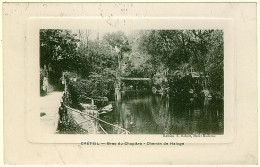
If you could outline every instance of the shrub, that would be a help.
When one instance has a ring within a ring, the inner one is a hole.
[[[111,100],[114,94],[115,88],[117,81],[113,71],[106,70],[101,74],[93,74],[88,77],[89,78],[83,79],[79,79],[76,81],[68,81],[68,89],[72,103],[75,106],[82,102],[88,98],[92,98],[107,97]]]

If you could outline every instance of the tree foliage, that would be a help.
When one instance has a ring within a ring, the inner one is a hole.
[[[184,79],[189,73],[191,68],[200,75],[204,82],[204,89],[208,89],[214,94],[223,98],[224,90],[224,51],[223,30],[143,30],[135,31],[127,35],[121,31],[104,34],[99,40],[99,33],[96,39],[91,38],[92,31],[86,29],[86,37],[80,29],[77,35],[68,30],[56,30],[47,29],[45,30],[40,30],[40,64],[42,68],[45,65],[51,66],[57,78],[61,77],[61,71],[73,71],[80,75],[82,78],[78,84],[74,84],[82,94],[90,96],[105,96],[110,95],[118,81],[118,76],[131,77],[151,78],[155,86],[159,89],[163,89],[174,85],[172,81]],[[189,84],[178,84],[185,85],[190,88],[190,82],[186,82]]]
[[[223,88],[224,82],[223,78],[224,74],[223,63],[224,56],[223,43],[223,30],[152,30],[144,32],[142,35],[141,41],[139,46],[142,51],[150,55],[151,55],[151,61],[155,68],[159,69],[158,67],[164,66],[164,68],[168,69],[169,73],[168,77],[183,77],[188,74],[188,71],[191,67],[197,72],[204,78],[205,88],[213,91],[213,93],[216,93],[222,96],[223,94]]]
[[[40,30],[40,64],[42,68],[44,65],[48,65],[50,64],[54,70],[62,71],[63,70],[73,70],[75,66],[75,59],[78,40],[76,37],[76,35],[71,33],[72,32],[68,30],[50,29],[44,29]]]
[[[108,42],[108,43],[112,48],[116,50],[117,48],[119,52],[124,53],[130,51],[131,49],[129,45],[129,44],[128,40],[126,36],[122,31],[117,31],[119,32],[108,33],[104,35],[103,39]]]

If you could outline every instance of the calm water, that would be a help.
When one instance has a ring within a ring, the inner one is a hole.
[[[139,92],[134,91],[122,93],[122,98],[120,102],[113,102],[114,110],[110,113],[101,116],[101,118],[111,123],[115,124],[128,130],[132,134],[165,134],[163,133],[172,134],[191,134],[195,133],[210,134],[223,134],[224,130],[224,125],[223,102],[217,102],[213,100],[189,101],[185,103],[176,101],[172,99],[167,95],[158,95],[150,94],[143,92]],[[102,127],[110,134],[117,134],[122,133],[122,131],[102,123],[101,122]]]

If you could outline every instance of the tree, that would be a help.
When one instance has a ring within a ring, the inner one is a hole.
[[[191,67],[197,71],[204,80],[205,85],[205,89],[209,89],[214,92],[219,92],[219,94],[223,94],[223,59],[224,55],[223,44],[223,31],[219,30],[150,30],[142,33],[141,41],[139,46],[142,51],[150,55],[151,55],[151,61],[155,69],[159,69],[158,67],[164,66],[169,72],[168,79],[171,80],[171,77],[176,77],[181,78],[188,74]]]
[[[52,71],[52,76],[51,74],[52,79],[56,79],[57,82],[60,77],[61,77],[61,72],[67,70],[71,71],[75,70],[75,69],[77,62],[77,44],[79,41],[76,37],[76,35],[71,33],[72,32],[68,30],[50,29],[43,29],[41,30],[40,31],[40,67],[44,67],[45,64],[50,70],[51,67]]]
[[[88,45],[86,45],[80,44],[79,48],[78,49],[77,54],[79,58],[79,62],[77,64],[77,71],[82,77],[86,78],[92,73],[102,73],[104,69],[116,70],[118,66],[117,65],[116,63],[117,59],[117,53],[111,50],[110,46],[106,41],[102,40],[100,41],[96,39],[97,40],[90,40],[89,38]],[[82,41],[80,41],[84,43],[86,42]]]
[[[217,93],[223,95],[223,91],[224,91],[222,87],[224,86],[224,71],[223,67],[224,63],[223,64],[224,56],[224,51],[223,44],[224,46],[223,35],[223,31],[221,30],[193,30],[188,32],[189,34],[189,49],[191,50],[192,58],[191,64],[198,70],[204,79],[205,87],[207,89],[209,89],[213,91],[213,93]]]
[[[116,76],[118,83],[116,84],[119,89],[121,88],[121,78],[122,63],[123,55],[126,53],[131,51],[131,48],[129,44],[128,40],[126,36],[122,31],[118,31],[118,32],[109,33],[105,34],[103,38],[111,47],[111,51],[115,51],[117,54],[117,56],[118,68],[116,72]]]
[[[119,69],[121,69],[121,62],[120,62],[123,57],[123,54],[128,52],[132,50],[131,49],[128,40],[126,36],[122,31],[118,31],[118,32],[109,33],[105,34],[103,38],[112,48],[115,52],[118,52],[118,61]]]

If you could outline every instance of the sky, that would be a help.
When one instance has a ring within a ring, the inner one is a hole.
[[[128,30],[121,30],[115,29],[111,30],[97,29],[93,30],[95,29],[90,29],[90,32],[89,39],[92,40],[96,39],[99,32],[99,38],[102,39],[102,38],[106,33],[110,33],[119,31],[123,31],[126,35],[128,35],[133,31],[131,30],[132,31]],[[75,29],[73,29],[72,32],[73,33],[79,34],[79,29]],[[87,29],[80,29],[82,31],[85,33]]]

